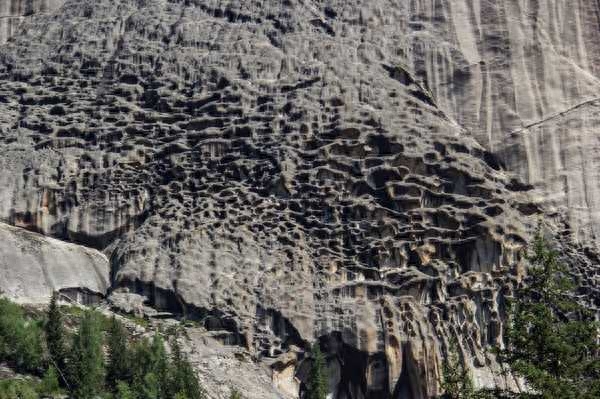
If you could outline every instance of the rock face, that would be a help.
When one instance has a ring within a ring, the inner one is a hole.
[[[0,3],[0,45],[4,44],[17,30],[23,21],[33,16],[54,11],[58,9],[64,2],[64,0],[5,0]]]
[[[184,348],[189,347],[187,354],[194,367],[199,371],[200,379],[206,391],[211,393],[211,399],[229,399],[231,395],[231,388],[235,388],[247,398],[262,399],[289,399],[297,397],[297,388],[293,395],[287,395],[274,387],[269,367],[251,361],[251,354],[246,350],[237,346],[222,346],[219,341],[206,336],[206,334],[195,331],[188,331],[189,341],[184,343]]]
[[[112,288],[120,295],[143,294],[154,307],[201,321],[209,329],[222,332],[224,342],[244,346],[272,368],[280,392],[302,388],[309,360],[303,360],[301,349],[318,338],[328,355],[332,392],[337,399],[390,398],[430,398],[440,393],[440,364],[452,337],[458,337],[460,351],[482,384],[507,384],[492,377],[493,359],[485,354],[485,347],[501,340],[504,300],[522,272],[521,254],[536,219],[549,203],[567,209],[575,238],[593,244],[596,197],[594,123],[594,52],[567,51],[568,35],[561,31],[549,35],[550,26],[566,26],[575,8],[582,21],[574,28],[582,50],[594,40],[592,2],[553,1],[555,16],[510,5],[515,2],[327,1],[69,0],[57,11],[28,17],[0,52],[0,218],[11,224],[104,251],[110,259]],[[539,188],[535,190],[505,169],[505,165]]]
[[[106,257],[97,251],[43,236],[4,224],[0,222],[0,292],[10,298],[21,302],[34,303],[44,303],[48,301],[53,291],[60,291],[67,296],[78,295],[85,302],[91,300],[95,296],[105,296],[109,286],[109,263]]]
[[[573,238],[598,246],[600,237],[600,149],[597,136],[600,125],[600,38],[600,8],[597,1],[585,0],[576,3],[560,0],[517,2],[511,0],[489,1],[471,0],[435,1],[411,1],[407,23],[413,27],[409,63],[418,77],[426,80],[439,106],[463,126],[471,131],[480,143],[499,156],[508,169],[518,173],[523,180],[539,188],[541,200],[569,216]]]

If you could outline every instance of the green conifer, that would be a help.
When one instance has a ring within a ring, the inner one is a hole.
[[[150,352],[151,354],[152,370],[152,374],[156,377],[158,394],[158,398],[168,398],[168,389],[169,367],[169,360],[166,353],[164,342],[158,333],[153,336]]]
[[[110,325],[108,333],[108,351],[107,374],[107,383],[109,387],[117,387],[117,381],[130,381],[131,377],[131,368],[129,362],[130,353],[128,348],[127,335],[126,331],[122,324],[113,316],[110,322]]]
[[[47,397],[60,392],[60,386],[57,372],[54,366],[50,366],[44,375],[40,384],[38,387],[38,391],[43,397]]]
[[[533,246],[533,253],[529,258],[528,278],[523,286],[516,290],[515,297],[509,305],[507,328],[505,336],[507,345],[505,350],[500,352],[500,360],[509,364],[513,373],[525,379],[530,391],[518,397],[549,399],[591,399],[600,397],[600,369],[599,348],[597,342],[598,327],[592,314],[576,300],[574,289],[574,281],[566,267],[559,262],[557,252],[549,247],[542,234],[538,233]]]
[[[58,292],[54,291],[48,309],[46,322],[44,326],[45,335],[50,361],[55,370],[60,378],[59,379],[65,386],[67,385],[66,376],[66,361],[68,353],[67,354],[66,339],[67,335],[64,326],[64,322],[58,303]]]
[[[199,382],[196,374],[191,364],[185,355],[182,353],[181,348],[176,338],[175,337],[171,346],[172,348],[172,355],[170,377],[170,390],[171,396],[176,397],[180,396],[189,399],[204,399],[205,397],[204,391]]]
[[[140,396],[139,394],[140,399],[157,399],[161,398],[158,377],[154,373],[150,372],[145,375],[143,380],[143,384],[141,385]]]
[[[133,391],[127,383],[122,381],[118,381],[120,382],[117,382],[115,399],[138,399],[134,392]]]
[[[306,399],[326,399],[328,388],[328,378],[326,368],[325,359],[321,351],[318,343],[315,343],[312,349],[312,360],[307,387]]]
[[[102,338],[100,325],[97,314],[92,311],[86,311],[81,321],[78,331],[74,336],[70,354],[68,361],[69,379],[73,395],[78,399],[91,399],[95,398],[102,392],[105,368],[102,347]]]

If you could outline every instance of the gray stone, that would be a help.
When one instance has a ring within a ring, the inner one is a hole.
[[[106,296],[109,284],[109,264],[106,256],[97,251],[73,244],[68,243],[0,223],[0,292],[7,297],[19,302],[30,303],[44,303],[49,301],[53,291],[62,291],[66,296],[76,295],[80,291],[79,297]]]
[[[599,6],[597,2],[590,0],[575,3],[563,0],[547,0],[542,3],[536,2],[455,0],[437,2],[411,1],[402,20],[419,27],[419,32],[411,36],[408,52],[409,63],[418,77],[425,80],[440,108],[468,130],[488,149],[498,155],[508,169],[518,173],[524,181],[540,188],[539,197],[545,204],[568,215],[572,235],[575,239],[598,246],[600,242],[600,149],[597,138],[600,121],[600,54]]]
[[[288,399],[297,398],[297,390],[291,394],[287,394],[283,391],[276,388],[273,383],[272,370],[264,364],[254,362],[251,353],[239,347],[222,345],[219,339],[215,339],[198,329],[188,329],[187,338],[182,340],[182,347],[198,373],[203,386],[211,399],[229,399],[232,388],[238,390],[244,397],[256,399]]]
[[[16,33],[21,23],[35,15],[39,17],[39,14],[49,13],[58,9],[63,4],[65,0],[3,0],[0,4],[0,45],[4,44],[10,37]]]

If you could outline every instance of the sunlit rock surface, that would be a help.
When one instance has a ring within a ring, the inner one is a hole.
[[[17,32],[22,22],[38,14],[49,13],[58,9],[63,4],[65,0],[2,0],[0,3],[0,45],[4,44],[7,40]]]
[[[46,303],[50,298],[53,291],[60,291],[64,294],[74,299],[78,298],[83,302],[89,301],[95,296],[105,296],[109,286],[109,263],[107,258],[100,252],[77,245],[64,242],[0,223],[0,292],[11,299],[21,302],[34,303]]]
[[[577,239],[598,246],[600,237],[600,143],[597,138],[600,127],[600,21],[600,7],[598,2],[590,0],[575,2],[562,0],[524,1],[502,0],[498,1],[454,0],[437,2],[412,1],[406,14],[407,24],[413,28],[408,62],[418,77],[426,81],[438,104],[463,126],[469,129],[481,143],[500,157],[508,169],[516,172],[527,182],[541,188],[540,200],[568,215],[573,236]]]
[[[332,393],[339,399],[386,398],[430,398],[440,393],[441,361],[453,336],[480,385],[507,384],[493,375],[494,362],[484,348],[501,340],[504,299],[523,273],[522,251],[542,210],[552,211],[556,226],[566,216],[574,228],[559,231],[566,241],[571,235],[592,244],[595,200],[595,110],[594,13],[598,5],[555,1],[556,17],[505,2],[278,1],[69,0],[58,11],[32,14],[0,50],[0,219],[20,227],[103,251],[109,257],[114,295],[148,298],[144,305],[189,317],[218,332],[222,342],[244,346],[260,361],[271,366],[273,383],[283,393],[302,389],[309,363],[301,351],[318,338],[328,355]],[[589,275],[588,252],[572,261],[585,266],[577,272]],[[579,29],[569,25],[576,9],[580,18]],[[588,284],[586,294],[595,294],[594,284]]]

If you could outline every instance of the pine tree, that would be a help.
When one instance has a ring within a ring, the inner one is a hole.
[[[574,296],[574,281],[564,266],[559,263],[557,252],[550,248],[539,232],[533,246],[533,253],[529,258],[530,265],[527,279],[523,287],[518,289],[509,305],[506,335],[506,349],[500,352],[500,360],[508,363],[515,374],[524,378],[531,391],[519,397],[547,399],[591,399],[600,397],[600,371],[599,348],[596,341],[598,328],[591,313],[578,303]]]
[[[205,395],[191,364],[185,355],[182,353],[181,348],[176,338],[175,337],[171,346],[172,348],[172,358],[170,370],[170,384],[169,388],[171,397],[183,397],[189,399],[204,399]]]
[[[152,372],[152,353],[150,344],[146,338],[134,343],[130,351],[131,361],[131,386],[132,390],[138,393],[142,394],[146,383],[145,379],[148,374]]]
[[[164,343],[159,334],[155,334],[151,344],[146,338],[136,343],[135,343],[131,351],[132,365],[132,389],[137,392],[140,399],[170,399],[172,396],[169,383],[172,375],[168,357],[166,353]]]
[[[150,349],[152,366],[152,374],[156,377],[158,396],[160,398],[168,398],[169,363],[165,348],[164,342],[158,333],[154,335]]]
[[[150,372],[145,375],[141,387],[140,392],[140,396],[139,394],[140,399],[158,399],[161,397],[160,394],[159,382],[157,377],[154,373]]]
[[[102,337],[97,314],[92,311],[86,311],[81,321],[78,331],[74,336],[71,351],[68,360],[69,379],[74,396],[78,399],[92,399],[102,392],[104,377],[104,361],[102,349]]]
[[[51,362],[58,372],[59,375],[64,376],[66,369],[66,363],[67,353],[65,341],[66,335],[63,318],[57,303],[58,297],[58,293],[55,291],[52,296],[47,313],[47,320],[44,327],[47,347]],[[63,378],[60,379],[66,382]]]
[[[38,388],[38,392],[44,397],[52,395],[60,392],[60,386],[56,369],[52,366],[50,366],[44,375],[40,384]]]
[[[137,399],[137,397],[128,384],[122,381],[118,381],[120,382],[117,382],[115,399]]]
[[[130,355],[128,347],[127,336],[126,330],[120,322],[113,316],[110,323],[110,327],[108,333],[108,352],[107,375],[107,383],[109,387],[116,387],[118,381],[130,381],[131,377],[129,359]]]
[[[306,399],[326,399],[328,388],[328,377],[326,371],[325,359],[321,351],[318,343],[315,343],[312,349],[312,360],[307,389]]]
[[[134,378],[139,376],[144,377],[142,376],[152,371],[152,353],[151,346],[147,338],[143,338],[133,344],[131,351],[132,361],[133,364]]]

